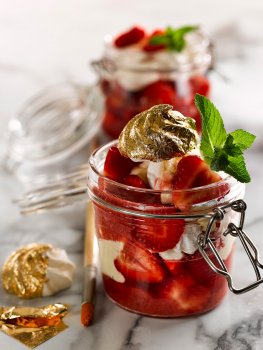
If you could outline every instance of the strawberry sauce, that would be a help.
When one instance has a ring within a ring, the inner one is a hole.
[[[109,298],[120,306],[130,311],[150,316],[170,318],[174,317],[187,316],[204,313],[213,309],[220,304],[228,289],[226,280],[223,276],[219,276],[212,271],[207,264],[204,259],[200,256],[197,260],[185,259],[178,261],[169,261],[168,263],[176,265],[174,269],[166,274],[161,281],[142,281],[139,276],[135,278],[126,274],[124,283],[118,283],[106,275],[103,275],[104,288]],[[224,262],[228,270],[231,266],[232,258],[232,251]],[[157,272],[152,266],[152,277]]]
[[[174,185],[177,190],[170,197],[174,202],[167,204],[162,203],[160,194],[151,190],[148,183],[137,175],[128,175],[140,164],[122,156],[117,147],[112,146],[108,148],[104,165],[104,173],[108,178],[99,177],[97,185],[91,189],[95,197],[116,208],[108,207],[100,202],[94,202],[96,231],[99,242],[102,271],[105,290],[110,299],[125,309],[142,314],[157,317],[177,317],[202,313],[210,310],[217,306],[223,299],[228,289],[225,278],[213,272],[198,250],[197,239],[198,235],[205,232],[207,220],[188,217],[190,207],[195,204],[206,203],[219,197],[223,197],[230,189],[228,184],[221,181],[219,176],[208,168],[201,159],[196,156],[184,156],[178,164],[177,171],[173,180]],[[222,248],[222,258],[227,268],[231,268],[233,249],[232,242],[228,243],[226,238],[222,238],[223,231],[231,218],[226,215],[227,222],[218,222],[212,230],[212,234],[215,239],[214,243],[219,254]],[[196,192],[184,192],[184,188],[188,188],[196,181],[205,188]],[[120,212],[119,209],[150,214],[150,216],[139,217],[128,212]],[[164,216],[175,215],[185,213],[187,217],[173,219]],[[215,265],[219,267],[215,257],[210,253],[210,258]],[[156,218],[157,214],[165,218]],[[207,184],[211,185],[205,190]],[[181,208],[188,210],[182,212]]]
[[[99,206],[95,205],[97,233],[101,245],[103,241],[122,242],[122,247],[114,259],[113,264],[118,272],[124,277],[124,281],[115,280],[114,274],[103,273],[103,279],[105,291],[109,298],[122,307],[130,311],[150,316],[161,317],[179,317],[207,312],[220,304],[228,289],[225,278],[214,273],[197,250],[194,254],[185,254],[178,260],[161,258],[161,251],[172,249],[183,234],[185,227],[191,223],[181,219],[176,220],[144,219],[135,218],[129,215],[114,212]],[[233,247],[224,260],[227,269],[231,269]],[[211,261],[217,266],[215,258],[210,254]],[[164,209],[160,204],[159,214]],[[158,206],[154,212],[158,213]],[[219,226],[217,234],[221,230]]]

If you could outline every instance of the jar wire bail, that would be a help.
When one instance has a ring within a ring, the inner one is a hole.
[[[213,213],[208,223],[205,234],[200,234],[198,238],[198,248],[200,253],[213,271],[218,274],[223,275],[227,280],[229,289],[235,294],[239,294],[244,293],[252,289],[256,288],[259,284],[263,283],[263,279],[259,269],[263,269],[263,264],[259,260],[259,252],[255,245],[243,229],[245,218],[245,213],[247,206],[245,202],[239,199],[219,208],[214,209]],[[215,238],[209,237],[214,223],[223,219],[227,209],[240,213],[240,220],[238,226],[233,223],[229,223],[227,228],[223,234],[224,236],[231,235],[240,239],[244,249],[249,258],[255,272],[256,277],[256,281],[242,288],[236,288],[233,283],[232,277],[219,254],[213,242]],[[219,269],[211,260],[206,251],[208,247],[215,257],[220,267]]]

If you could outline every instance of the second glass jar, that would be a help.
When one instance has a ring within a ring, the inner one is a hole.
[[[201,131],[201,121],[200,116],[194,104],[194,97],[196,93],[207,96],[209,96],[211,89],[207,74],[212,65],[213,58],[210,40],[202,33],[198,31],[188,35],[185,49],[181,52],[176,52],[165,50],[154,52],[144,52],[132,46],[127,48],[115,48],[111,40],[106,41],[106,45],[105,52],[101,60],[95,61],[92,64],[99,76],[99,84],[105,99],[104,112],[104,116],[102,124],[103,130],[109,139],[113,139],[117,138],[123,128],[130,119],[137,114],[157,104],[170,104],[177,110],[186,116],[194,118],[197,124],[197,129]]]

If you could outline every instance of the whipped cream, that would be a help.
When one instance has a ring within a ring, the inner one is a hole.
[[[123,242],[113,241],[109,240],[99,239],[98,241],[99,247],[100,259],[101,269],[102,273],[113,279],[115,281],[120,283],[124,283],[125,279],[123,275],[117,270],[114,263],[115,259],[119,256],[120,253],[123,248],[124,244]]]
[[[151,188],[157,190],[172,190],[172,180],[176,172],[178,163],[182,157],[175,157],[168,160],[157,162],[149,161],[147,171],[147,176],[148,182]],[[195,148],[185,154],[185,156],[190,155],[196,155],[202,158],[199,148]],[[177,111],[173,111],[175,115],[182,116],[182,114]]]
[[[177,165],[181,157],[176,157],[166,161],[156,162],[150,162],[147,171],[147,177],[149,185],[152,189],[157,190],[168,191],[172,189],[172,180],[176,171]],[[172,194],[163,192],[165,193],[161,193],[161,200],[162,204],[172,204]]]
[[[159,253],[160,256],[165,260],[178,260],[183,259],[184,253],[189,254],[193,254],[197,251],[198,247],[198,235],[206,231],[207,226],[208,222],[207,219],[200,219],[194,224],[187,223],[184,231],[179,241],[175,247],[166,251]],[[219,254],[223,260],[227,259],[232,250],[235,241],[235,237],[229,235],[225,236],[221,235],[221,246],[218,250]],[[230,212],[226,214],[224,219],[220,223],[220,232],[225,232],[230,222],[237,224],[238,218],[238,214],[230,211]],[[211,227],[213,231],[216,227]]]
[[[155,190],[171,190],[172,188],[172,180],[176,172],[177,165],[181,157],[176,157],[169,160],[158,162],[154,162],[150,161],[149,164],[147,171],[147,176],[148,182],[151,188]]]
[[[72,285],[73,277],[75,269],[75,265],[70,261],[67,255],[66,251],[61,249],[52,247],[53,248],[46,252],[46,256],[48,257],[48,263],[46,275],[46,281],[43,286],[43,290],[42,295],[45,296],[49,296],[59,292],[60,291],[70,287]]]
[[[148,180],[147,177],[149,175],[147,175],[149,163],[149,161],[142,161],[139,165],[135,167],[131,170],[130,175],[136,175],[142,179],[146,184]]]
[[[147,170],[147,179],[149,184],[152,189],[156,190],[169,191],[173,189],[172,182],[177,169],[178,162],[180,161],[181,157],[174,157],[173,159],[158,162],[154,162],[150,161]],[[167,193],[161,193],[161,200],[162,204],[172,204],[173,202],[171,194]],[[201,157],[200,150],[197,148],[186,154],[187,155],[197,155]],[[182,114],[177,112],[175,113]]]
[[[195,31],[185,35],[186,45],[182,52],[176,52],[165,50],[157,51],[153,53],[144,52],[138,44],[123,48],[115,48],[111,40],[107,37],[105,57],[113,61],[117,68],[114,74],[114,79],[116,79],[122,87],[130,91],[134,91],[139,90],[152,83],[161,79],[166,80],[171,80],[178,79],[178,73],[195,71],[196,74],[203,74],[211,64],[211,58],[210,43],[207,37],[199,31]],[[185,78],[181,78],[183,84],[179,84],[179,93],[188,86],[184,84]],[[136,69],[138,70],[136,74]]]
[[[183,258],[184,254],[184,253],[189,254],[193,254],[198,248],[197,239],[198,235],[202,232],[202,227],[198,224],[187,224],[183,233],[179,241],[176,246],[172,249],[159,253],[160,256],[165,260],[179,260]]]

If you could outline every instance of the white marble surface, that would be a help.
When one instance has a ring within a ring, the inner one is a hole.
[[[262,180],[263,172],[262,136],[263,122],[262,96],[263,22],[263,3],[259,0],[228,1],[186,0],[177,4],[172,0],[159,2],[148,0],[141,1],[105,0],[92,1],[78,0],[37,1],[0,0],[0,137],[4,131],[8,120],[20,107],[24,100],[43,87],[69,79],[90,83],[94,82],[94,76],[87,63],[101,54],[103,35],[107,32],[115,33],[137,22],[152,27],[170,24],[201,23],[216,43],[218,61],[217,70],[228,79],[223,81],[215,72],[211,76],[213,87],[213,99],[225,118],[227,127],[244,127],[259,136],[252,150],[247,153],[248,164],[252,177],[252,183],[247,186],[246,199],[248,206],[246,228],[263,253],[262,230],[263,226],[262,207],[263,184]],[[33,305],[40,305],[59,301],[71,304],[71,311],[64,321],[70,326],[67,330],[39,347],[39,349],[90,350],[158,350],[162,348],[168,350],[180,349],[221,350],[263,350],[263,286],[246,294],[237,296],[230,294],[218,309],[200,317],[171,320],[160,320],[136,316],[120,309],[105,298],[101,284],[99,283],[95,322],[92,327],[85,329],[80,325],[80,311],[82,280],[82,246],[85,208],[83,204],[37,216],[21,217],[11,200],[21,192],[21,185],[1,168],[0,173],[0,266],[11,251],[19,246],[32,242],[49,242],[66,249],[78,267],[72,288],[51,298],[34,300],[26,303]],[[252,273],[241,249],[237,249],[235,260],[235,277],[241,282],[247,282]],[[0,332],[0,348],[4,350],[22,350],[26,347]],[[0,305],[23,304],[17,298],[8,296],[0,287]]]

